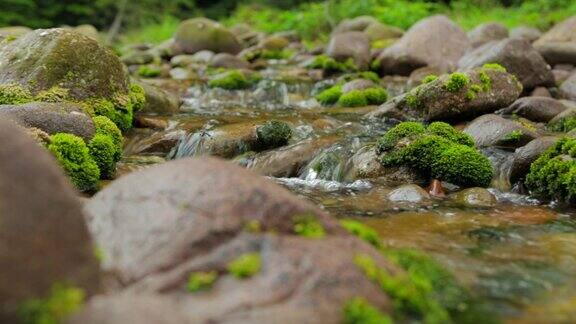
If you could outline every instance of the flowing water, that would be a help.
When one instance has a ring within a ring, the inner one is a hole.
[[[120,168],[125,173],[170,159],[210,154],[224,157],[266,176],[300,196],[312,201],[338,218],[356,218],[375,228],[389,247],[413,247],[426,251],[447,267],[466,287],[509,323],[568,323],[576,320],[576,223],[574,210],[543,204],[527,196],[511,192],[506,179],[506,157],[510,152],[495,150],[486,151],[498,170],[492,191],[498,202],[489,208],[463,207],[452,200],[432,198],[414,202],[392,202],[386,197],[398,184],[382,183],[369,179],[359,179],[353,175],[353,155],[372,143],[392,125],[362,119],[363,115],[375,107],[344,109],[318,107],[312,96],[318,89],[311,82],[287,83],[275,79],[273,71],[268,71],[268,76],[255,89],[240,91],[227,91],[194,86],[186,94],[182,113],[170,116],[153,116],[169,125],[165,130],[136,129],[127,139],[126,156]],[[259,153],[250,152],[246,143],[253,135],[254,126],[270,119],[285,120],[293,126],[294,134],[288,146]]]

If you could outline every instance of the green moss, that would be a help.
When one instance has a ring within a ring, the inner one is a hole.
[[[473,138],[469,135],[461,131],[457,130],[447,123],[443,122],[432,122],[426,129],[426,133],[437,135],[447,139],[452,142],[457,143],[471,147],[474,147],[475,145]]]
[[[22,104],[27,103],[33,101],[33,97],[31,93],[26,89],[18,85],[9,84],[7,85],[0,85],[0,105],[11,105]]]
[[[344,62],[339,62],[325,55],[320,55],[315,57],[313,61],[308,65],[309,68],[316,69],[322,69],[328,72],[334,73],[345,72],[353,72],[358,70],[354,63],[352,59],[348,59]]]
[[[229,263],[227,268],[231,275],[239,279],[243,279],[251,277],[260,271],[261,267],[261,255],[258,253],[250,253],[242,255],[236,259]]]
[[[139,67],[136,73],[140,76],[146,78],[154,78],[160,76],[162,72],[161,68],[156,66],[155,66],[144,65]]]
[[[548,128],[552,131],[561,132],[568,132],[575,128],[576,128],[576,117],[564,117],[566,118],[562,118],[557,121],[548,124]]]
[[[392,128],[383,135],[378,141],[377,147],[379,152],[383,152],[394,148],[400,139],[424,133],[426,129],[421,123],[415,122],[404,122],[399,124]]]
[[[428,75],[422,80],[421,84],[426,84],[434,81],[438,79],[438,76],[434,74],[430,74],[432,75]]]
[[[471,101],[475,99],[478,93],[482,91],[483,90],[481,86],[479,85],[474,84],[473,86],[472,84],[466,93],[466,100]]]
[[[256,130],[258,143],[259,147],[263,149],[267,149],[279,147],[287,144],[290,139],[292,135],[292,130],[290,126],[285,122],[276,120],[271,120],[262,125],[258,126]]]
[[[214,88],[220,88],[228,90],[244,89],[249,87],[250,83],[244,74],[240,71],[236,70],[232,70],[215,75],[208,83],[209,87]]]
[[[344,308],[344,324],[392,324],[393,322],[391,318],[386,314],[381,313],[378,309],[369,303],[364,299],[360,297],[356,297],[347,302]]]
[[[349,232],[370,244],[379,249],[383,248],[383,244],[379,236],[375,230],[364,224],[360,222],[354,220],[348,219],[344,219],[340,221],[341,226],[345,228]]]
[[[492,80],[488,74],[486,72],[482,71],[478,74],[481,84],[482,90],[485,91],[490,91],[492,88]]]
[[[503,140],[503,141],[508,142],[516,142],[520,140],[522,138],[523,134],[521,130],[514,130],[506,135]]]
[[[444,89],[450,92],[457,92],[467,86],[470,81],[467,75],[463,73],[456,72],[451,74],[450,74],[447,81],[446,82],[443,86]]]
[[[344,107],[358,107],[365,106],[369,105],[367,99],[362,90],[353,90],[347,93],[343,94],[342,94],[338,100],[338,105]]]
[[[365,71],[357,73],[358,77],[359,78],[369,80],[375,83],[375,84],[379,84],[381,80],[377,73],[376,73],[372,71]]]
[[[469,187],[486,187],[490,185],[493,175],[493,168],[490,161],[483,155],[475,149],[468,146],[460,145],[452,145],[442,150],[438,159],[432,161],[432,176],[458,185]]]
[[[342,86],[340,85],[336,85],[334,86],[329,88],[321,92],[315,96],[316,99],[320,104],[325,105],[331,105],[336,103],[342,94]]]
[[[116,170],[116,161],[117,148],[113,141],[112,137],[106,135],[100,134],[96,134],[90,141],[88,144],[89,151],[91,156],[98,166],[98,168],[100,171],[100,178],[105,179],[110,179],[114,174]]]
[[[294,216],[294,233],[300,236],[311,238],[320,238],[324,237],[326,233],[324,228],[315,215],[311,214],[304,215]]]
[[[123,144],[123,137],[121,132],[119,128],[108,118],[104,116],[97,116],[93,118],[93,122],[95,127],[95,133],[105,135],[110,136],[114,144],[116,149],[115,158],[116,162],[120,160],[122,154]]]
[[[67,89],[55,86],[47,90],[42,91],[37,94],[34,100],[44,102],[52,102],[54,103],[66,101],[68,97],[69,90]]]
[[[263,59],[272,60],[272,59],[277,60],[289,59],[294,55],[293,51],[288,49],[274,50],[270,50],[264,49],[259,53],[259,57]]]
[[[133,83],[130,86],[130,99],[133,106],[133,111],[136,112],[140,111],[144,106],[146,102],[146,96],[145,91],[140,85]]]
[[[94,115],[99,116],[104,116],[110,119],[122,131],[126,131],[130,129],[132,125],[133,114],[131,105],[128,97],[128,102],[113,101],[101,98],[97,98],[93,99],[88,99],[85,103],[93,111]]]
[[[20,307],[18,313],[22,324],[57,324],[62,323],[82,305],[85,297],[84,293],[81,289],[71,286],[63,284],[55,284],[52,288],[49,295],[45,298],[41,299],[32,299],[24,302]]]
[[[189,277],[187,284],[187,290],[192,293],[198,292],[200,291],[209,290],[218,278],[218,272],[214,271],[201,271],[197,272],[192,272]]]
[[[418,88],[415,88],[406,95],[405,98],[406,103],[409,107],[413,109],[417,109],[421,108],[423,104],[419,97],[419,93]]]
[[[71,181],[79,191],[87,191],[94,190],[97,186],[98,181],[100,177],[100,172],[98,166],[94,160],[90,155],[90,151],[82,139],[74,135],[70,134],[59,133],[51,136],[48,148],[56,158],[63,169]]]
[[[379,105],[383,103],[388,99],[388,95],[387,91],[383,88],[377,87],[373,88],[369,88],[362,91],[369,105]]]
[[[494,70],[502,72],[507,72],[507,69],[501,65],[497,63],[487,63],[482,66],[483,69],[487,69]]]
[[[370,64],[370,70],[373,71],[377,72],[381,70],[382,66],[382,64],[381,60],[377,59],[374,59]]]

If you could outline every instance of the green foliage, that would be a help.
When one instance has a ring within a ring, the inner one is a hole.
[[[394,148],[400,139],[417,135],[423,134],[426,130],[424,126],[420,123],[416,122],[404,122],[397,125],[385,133],[378,141],[378,151],[383,152]]]
[[[548,129],[558,132],[568,132],[575,128],[576,128],[576,117],[566,117],[558,120],[554,122],[549,123],[548,125]]]
[[[109,136],[112,140],[114,144],[115,148],[115,152],[114,159],[119,162],[122,154],[123,144],[123,137],[121,132],[119,128],[108,118],[104,116],[97,116],[93,118],[93,122],[95,127],[95,131],[96,135],[100,134],[102,135]]]
[[[359,107],[368,105],[368,102],[364,93],[362,90],[353,90],[341,95],[338,101],[338,105],[344,107]]]
[[[146,102],[146,94],[144,89],[139,85],[138,84],[132,83],[130,86],[130,99],[133,106],[133,112],[137,112],[141,110],[144,106]]]
[[[432,75],[427,75],[422,81],[421,83],[424,84],[426,84],[434,81],[438,79],[438,76],[434,74],[430,74]]]
[[[9,84],[7,85],[0,85],[0,105],[18,104],[22,104],[27,103],[33,101],[33,97],[31,93],[26,89],[18,85]]]
[[[461,131],[457,130],[447,123],[443,122],[433,122],[426,128],[426,132],[430,134],[434,134],[447,139],[452,142],[457,143],[471,147],[474,147],[475,145],[473,138],[469,135]]]
[[[209,87],[214,88],[221,88],[225,89],[230,90],[244,89],[249,87],[250,83],[244,74],[240,71],[236,70],[232,70],[215,75],[208,83]]]
[[[104,179],[110,179],[114,174],[116,170],[116,162],[117,148],[113,141],[112,137],[107,135],[100,134],[96,134],[90,141],[88,144],[89,151],[91,156],[94,160],[98,166],[100,173],[100,177]]]
[[[187,284],[187,290],[192,293],[198,292],[200,291],[209,290],[218,278],[218,272],[214,271],[200,271],[198,272],[194,272],[190,273],[189,278]]]
[[[236,259],[229,263],[227,268],[230,274],[239,279],[243,279],[251,277],[260,271],[261,267],[261,255],[258,253],[248,253],[242,255]]]
[[[47,90],[41,91],[37,94],[34,100],[44,102],[52,102],[54,103],[66,101],[68,98],[68,93],[69,91],[70,90],[56,86]]]
[[[444,89],[450,92],[457,92],[467,86],[470,81],[467,75],[463,73],[462,73],[457,72],[450,74],[448,79],[444,85],[443,86]]]
[[[393,322],[390,317],[386,314],[381,313],[379,310],[369,303],[363,298],[359,297],[356,297],[347,302],[344,308],[344,324],[392,324]]]
[[[369,105],[379,105],[383,103],[388,99],[388,95],[387,91],[383,88],[378,87],[376,88],[370,88],[363,90],[363,93]]]
[[[20,307],[18,312],[22,324],[57,324],[62,323],[82,305],[85,297],[84,293],[81,289],[71,286],[63,284],[54,284],[48,296],[42,299],[32,299],[24,302]]]
[[[104,116],[110,119],[122,131],[127,131],[132,127],[133,111],[132,112],[133,106],[128,95],[127,98],[121,98],[121,100],[115,100],[113,101],[101,98],[88,99],[85,103],[92,111],[93,109],[95,115],[100,116]]]
[[[456,184],[473,187],[486,187],[490,185],[493,175],[493,168],[490,161],[483,155],[475,149],[471,147],[462,145],[451,145],[443,150],[437,160],[433,161],[432,172],[433,177]]]
[[[383,244],[378,234],[375,230],[364,224],[358,221],[353,220],[349,219],[344,219],[340,221],[341,226],[345,228],[349,232],[370,244],[379,249],[383,248]]]
[[[295,216],[294,221],[294,231],[297,235],[309,238],[321,238],[325,236],[325,232],[324,228],[317,218],[314,214],[308,214],[304,215]]]
[[[141,77],[148,78],[154,78],[160,76],[162,71],[161,71],[160,67],[157,66],[143,65],[138,68],[138,69],[136,73]]]
[[[336,85],[334,86],[329,88],[323,91],[316,95],[316,99],[320,104],[325,105],[331,105],[336,103],[342,94],[342,86],[340,85]]]
[[[292,135],[292,130],[290,126],[285,122],[276,120],[271,120],[262,125],[258,126],[256,130],[258,141],[259,147],[263,149],[267,149],[279,147],[287,144],[290,139]]]
[[[50,142],[48,148],[56,158],[68,177],[78,190],[83,191],[87,191],[94,190],[97,186],[98,181],[100,177],[100,172],[98,166],[94,160],[90,155],[89,149],[81,138],[71,134],[61,133],[50,136]]]

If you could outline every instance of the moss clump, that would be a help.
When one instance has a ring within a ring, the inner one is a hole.
[[[517,142],[522,138],[523,134],[521,130],[515,130],[513,131],[512,131],[505,136],[503,140],[505,142]]]
[[[475,145],[473,138],[469,135],[461,131],[457,130],[447,123],[443,122],[434,122],[429,124],[426,130],[427,133],[437,135],[444,138],[448,139],[450,141],[471,147],[474,147]]]
[[[492,80],[485,71],[481,71],[478,75],[481,83],[481,87],[483,91],[488,91],[492,89]]]
[[[247,89],[250,85],[250,83],[244,74],[240,71],[236,70],[232,70],[215,75],[208,83],[209,87],[214,88],[220,88],[228,90]]]
[[[344,324],[392,324],[393,322],[391,318],[386,314],[381,313],[379,310],[369,303],[363,298],[359,297],[356,297],[347,302],[344,308]]]
[[[325,105],[331,105],[336,103],[342,94],[342,86],[340,85],[336,85],[334,86],[329,88],[321,92],[315,96],[316,99],[320,104]]]
[[[562,118],[557,121],[548,124],[548,128],[552,131],[561,132],[568,132],[575,128],[576,128],[576,117],[564,117],[566,118]]]
[[[417,135],[423,134],[426,129],[421,123],[415,122],[404,122],[397,125],[384,134],[378,141],[378,151],[383,152],[388,150],[394,148],[400,139]]]
[[[425,84],[430,83],[438,79],[438,76],[434,74],[430,74],[432,75],[428,75],[422,80],[421,84]]]
[[[201,271],[197,272],[192,272],[189,276],[188,282],[186,287],[189,292],[193,293],[206,290],[209,290],[218,278],[218,272],[214,271]]]
[[[433,161],[432,172],[433,177],[456,184],[467,186],[471,186],[486,187],[490,185],[493,174],[493,167],[488,159],[474,148],[462,145],[452,145],[442,150],[438,159]]]
[[[507,69],[501,65],[497,63],[487,63],[482,66],[483,70],[484,69],[494,70],[502,72],[507,72]]]
[[[52,102],[54,103],[66,101],[68,97],[69,90],[67,89],[55,86],[47,90],[42,91],[37,94],[35,98],[36,101],[47,102]]]
[[[133,113],[131,104],[120,105],[120,102],[117,102],[117,106],[113,101],[101,98],[96,99],[90,99],[86,101],[86,105],[88,105],[93,111],[96,116],[104,116],[108,118],[116,124],[118,128],[122,131],[126,131],[130,129],[132,125]]]
[[[259,147],[263,149],[267,149],[279,147],[287,144],[292,135],[292,130],[290,126],[285,122],[276,120],[271,120],[262,125],[258,126],[256,130],[258,143]]]
[[[315,215],[311,214],[296,216],[294,222],[294,233],[300,236],[311,238],[321,238],[325,236],[325,230],[321,223],[318,220]]]
[[[251,277],[255,274],[259,272],[261,268],[261,255],[258,253],[249,253],[242,255],[236,259],[229,263],[227,268],[230,274],[239,279],[243,279]]]
[[[353,72],[358,70],[352,59],[348,59],[343,62],[339,62],[325,55],[320,55],[315,57],[313,61],[308,65],[308,68],[315,69],[321,69],[327,72],[335,73],[344,72]]]
[[[530,167],[530,171],[526,177],[526,185],[530,190],[533,195],[543,199],[555,199],[568,202],[572,202],[576,201],[576,139],[563,138],[559,140],[536,160]]]
[[[443,88],[448,91],[451,92],[457,92],[467,86],[470,81],[468,76],[467,75],[463,73],[456,72],[449,75],[448,80],[444,83]]]
[[[409,107],[413,109],[417,109],[421,108],[423,104],[418,95],[418,92],[413,90],[407,94],[405,98],[406,103]]]
[[[133,106],[133,111],[136,112],[140,111],[144,106],[146,102],[146,96],[145,91],[140,85],[132,83],[130,86],[130,99]]]
[[[364,224],[360,222],[353,220],[349,219],[345,219],[340,221],[341,226],[345,228],[349,232],[370,244],[379,249],[383,248],[383,244],[375,230]]]
[[[31,93],[26,89],[18,85],[9,84],[7,85],[0,85],[0,105],[11,105],[22,104],[30,102],[34,99]]]
[[[123,137],[121,132],[119,128],[108,118],[104,116],[97,116],[93,118],[93,122],[95,127],[95,133],[111,137],[116,149],[115,157],[116,161],[120,160],[122,154],[123,144]]]
[[[376,88],[370,88],[363,90],[363,93],[369,105],[379,105],[385,102],[388,98],[388,93],[384,88],[380,88],[378,87]]]
[[[362,90],[353,90],[349,92],[341,95],[338,101],[338,105],[344,107],[359,107],[368,105],[368,102]]]
[[[105,179],[110,179],[114,174],[116,170],[116,161],[117,148],[110,136],[100,134],[96,134],[90,141],[88,144],[89,151],[91,156],[96,163],[100,172],[100,178]]]
[[[94,190],[97,186],[98,181],[100,177],[100,172],[98,166],[94,160],[90,155],[89,149],[81,138],[71,134],[59,133],[50,137],[50,142],[48,148],[56,158],[63,169],[77,189],[81,191],[87,191]]]
[[[466,93],[466,97],[465,95],[466,100],[471,101],[475,99],[478,93],[482,91],[483,90],[481,86],[479,85],[473,84],[475,85],[471,85]]]
[[[144,65],[139,67],[136,73],[140,76],[146,78],[154,78],[160,76],[162,72],[160,68],[156,66],[152,66]]]
[[[49,295],[43,299],[34,299],[26,301],[21,305],[18,312],[22,324],[57,324],[62,323],[83,304],[85,296],[83,290],[68,285],[60,284],[55,284],[52,288]]]

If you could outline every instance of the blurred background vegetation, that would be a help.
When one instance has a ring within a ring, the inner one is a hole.
[[[206,16],[220,21],[228,25],[240,23],[248,23],[258,30],[269,32],[292,30],[299,32],[306,40],[324,39],[334,25],[343,19],[364,15],[372,15],[384,23],[400,27],[405,29],[424,17],[437,13],[447,14],[463,27],[469,29],[483,22],[497,21],[510,27],[524,25],[547,29],[554,23],[576,14],[576,0],[443,0],[418,0],[414,1],[400,0],[338,0],[316,1],[290,0],[0,0],[0,26],[22,25],[34,28],[42,28],[66,25],[92,24],[102,31],[107,31],[113,26],[121,31],[123,42],[147,42],[158,43],[171,37],[180,20],[196,16]]]

